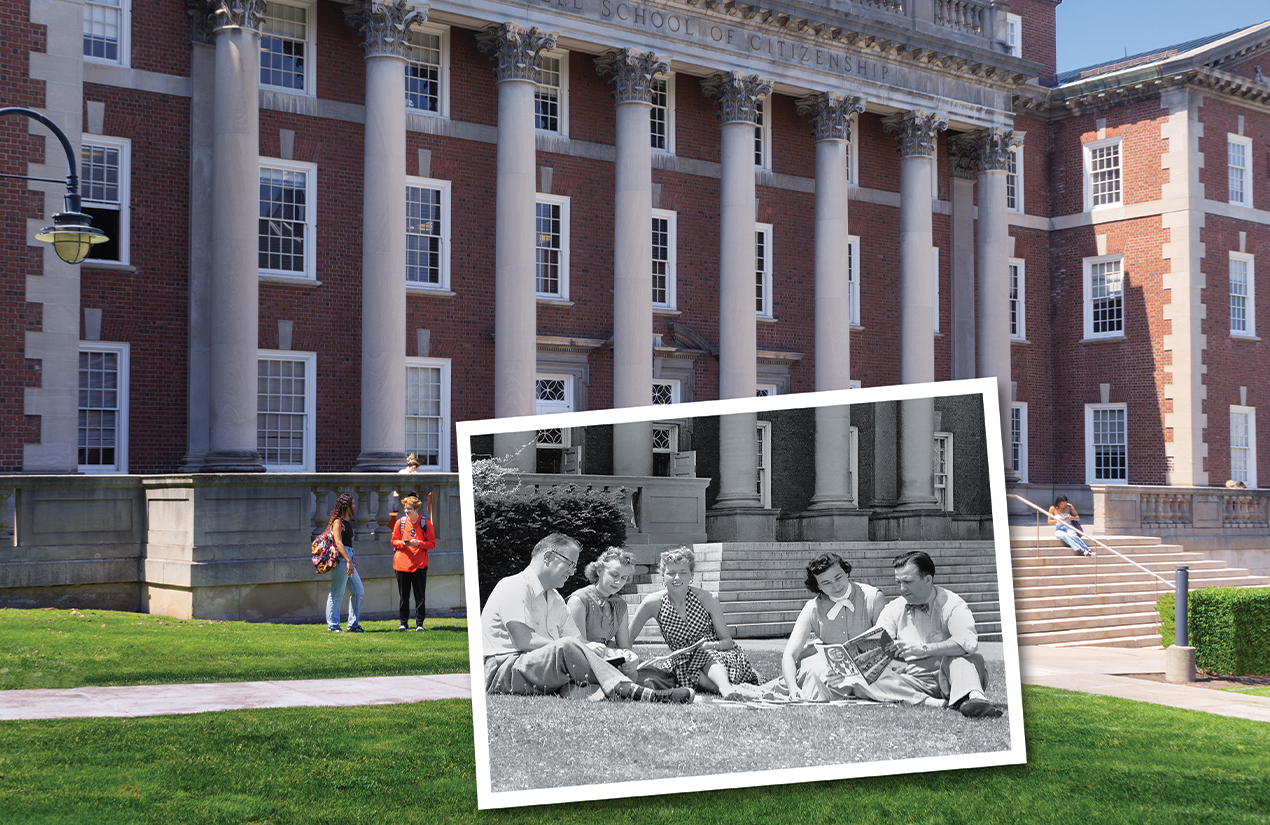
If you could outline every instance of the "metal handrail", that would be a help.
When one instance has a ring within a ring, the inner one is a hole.
[[[1068,527],[1086,539],[1093,542],[1099,547],[1133,565],[1168,587],[1174,584],[1158,574],[1126,556],[1083,530],[1069,524]],[[1050,517],[1050,513],[1046,510],[1017,494],[1008,494],[1008,497],[1017,499],[1040,514]],[[1095,588],[1097,588],[1098,575],[1097,566],[1099,557],[1095,553]],[[1037,522],[1037,543],[1039,548],[1039,516]]]

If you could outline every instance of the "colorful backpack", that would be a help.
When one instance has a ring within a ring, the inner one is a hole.
[[[337,565],[340,559],[340,555],[330,525],[326,530],[313,540],[311,549],[313,565],[319,575],[329,572]]]

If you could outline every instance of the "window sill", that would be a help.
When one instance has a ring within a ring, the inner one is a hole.
[[[1031,345],[1032,342],[1026,338],[1011,338],[1011,345]]]
[[[683,313],[679,310],[671,308],[665,308],[653,307],[652,311],[654,316],[677,317],[681,316]]]
[[[407,294],[410,296],[423,296],[448,299],[457,297],[457,293],[450,290],[418,286],[407,284]]]
[[[258,281],[263,284],[305,288],[313,288],[322,286],[322,282],[315,279],[261,274]]]
[[[136,267],[132,265],[118,262],[94,260],[89,259],[82,261],[80,265],[82,269],[88,269],[100,271],[106,271],[130,273],[137,273]]]
[[[567,299],[557,298],[549,298],[538,296],[536,299],[538,306],[559,308],[566,309],[572,309],[576,303]]]
[[[1083,344],[1093,344],[1107,342],[1123,342],[1127,340],[1127,336],[1123,334],[1115,335],[1093,337],[1086,337],[1081,339],[1078,343]]]
[[[1231,333],[1230,338],[1235,341],[1260,342],[1261,338],[1258,336],[1251,334],[1243,334]]]
[[[779,319],[775,317],[771,316],[756,316],[756,322],[762,324],[766,324],[773,325],[777,323]]]

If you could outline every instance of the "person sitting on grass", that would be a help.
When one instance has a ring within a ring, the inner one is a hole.
[[[852,692],[857,697],[879,701],[957,709],[965,717],[1000,717],[1003,710],[986,700],[987,673],[983,658],[977,652],[978,640],[974,617],[965,601],[955,594],[934,584],[935,566],[930,556],[921,550],[898,555],[893,561],[894,574],[901,595],[882,610],[876,626],[886,630],[894,641],[895,662],[871,685],[852,684]]]
[[[572,684],[584,688],[598,684],[607,698],[621,700],[690,703],[696,697],[692,689],[654,690],[637,685],[583,642],[558,590],[576,569],[581,547],[573,538],[555,532],[537,543],[525,571],[502,579],[492,591],[481,613],[486,691],[491,694],[553,694]]]
[[[631,649],[628,624],[628,610],[626,602],[619,594],[634,574],[635,558],[631,552],[622,548],[611,547],[584,568],[584,574],[591,584],[574,592],[567,601],[568,610],[575,624],[582,632],[582,637],[595,652],[617,666],[626,675],[638,684],[652,688],[663,689],[675,687],[673,676],[656,667],[639,668],[639,658]],[[625,660],[620,665],[614,660],[620,657]]]
[[[825,644],[842,644],[875,626],[886,602],[883,593],[878,588],[851,580],[852,565],[836,553],[829,552],[818,555],[806,567],[805,585],[815,596],[803,606],[782,656],[783,684],[773,686],[778,693],[787,687],[790,700],[826,702],[845,698],[851,694],[850,685],[833,683],[825,656],[807,642],[813,637]]]
[[[674,658],[673,669],[676,683],[682,687],[696,687],[715,692],[726,698],[756,698],[761,692],[737,687],[743,684],[758,685],[759,679],[745,654],[732,639],[717,598],[705,590],[690,586],[695,570],[695,554],[687,546],[662,552],[660,559],[660,570],[666,588],[644,598],[632,620],[628,638],[636,639],[648,620],[655,617],[665,642],[672,651],[694,648]]]

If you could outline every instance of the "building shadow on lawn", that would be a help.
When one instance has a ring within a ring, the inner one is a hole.
[[[1010,746],[1010,713],[996,719],[967,719],[955,711],[857,702],[829,705],[775,705],[700,701],[687,706],[561,699],[557,696],[499,696],[486,699],[492,791],[498,792],[794,768],[882,762],[912,758],[1006,751]],[[988,699],[1005,708],[1004,663],[990,661]],[[754,662],[761,675],[777,672]]]

